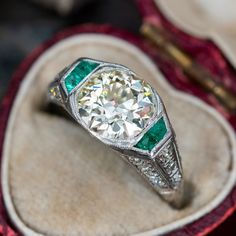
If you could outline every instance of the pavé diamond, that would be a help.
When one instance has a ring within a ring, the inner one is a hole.
[[[90,78],[76,94],[76,101],[79,114],[84,123],[93,131],[99,134],[101,137],[119,141],[131,139],[140,133],[155,113],[154,96],[151,87],[145,82],[136,78],[128,72],[117,69],[113,69],[111,70],[97,73]]]

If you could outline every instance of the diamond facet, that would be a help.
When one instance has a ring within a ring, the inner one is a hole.
[[[88,128],[95,132],[104,138],[115,141],[129,140],[138,135],[148,123],[155,113],[154,94],[149,84],[137,78],[132,74],[124,70],[112,69],[102,72],[98,72],[91,76],[87,82],[83,86],[76,94],[76,101],[79,115]]]

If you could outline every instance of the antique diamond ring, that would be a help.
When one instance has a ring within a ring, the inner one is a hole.
[[[164,199],[175,206],[179,206],[182,200],[183,186],[183,176],[180,158],[175,140],[175,135],[170,123],[162,101],[156,91],[146,82],[138,77],[133,71],[122,65],[95,60],[87,58],[79,58],[78,60],[58,74],[56,78],[49,86],[49,97],[52,101],[61,106],[84,128],[94,137],[118,152],[127,162],[137,170],[160,195]]]

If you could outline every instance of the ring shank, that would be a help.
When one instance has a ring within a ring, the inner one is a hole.
[[[182,176],[183,176],[182,171],[182,167],[180,161],[180,156],[176,144],[174,137],[172,136],[161,148],[155,155],[152,160],[147,160],[134,157],[127,157],[128,161],[144,178],[163,199],[168,202],[172,205],[179,208],[182,204],[183,198],[183,190],[184,186]]]

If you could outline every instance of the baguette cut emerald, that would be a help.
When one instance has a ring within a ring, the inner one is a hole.
[[[167,132],[167,128],[163,117],[162,117],[146,132],[140,140],[134,147],[144,150],[146,150],[150,151],[163,139]]]
[[[97,67],[98,67],[99,63],[93,62],[86,60],[81,60],[78,65],[76,65],[74,69],[67,75],[64,81],[65,82],[65,86],[67,90],[68,93],[70,93],[81,81]]]

